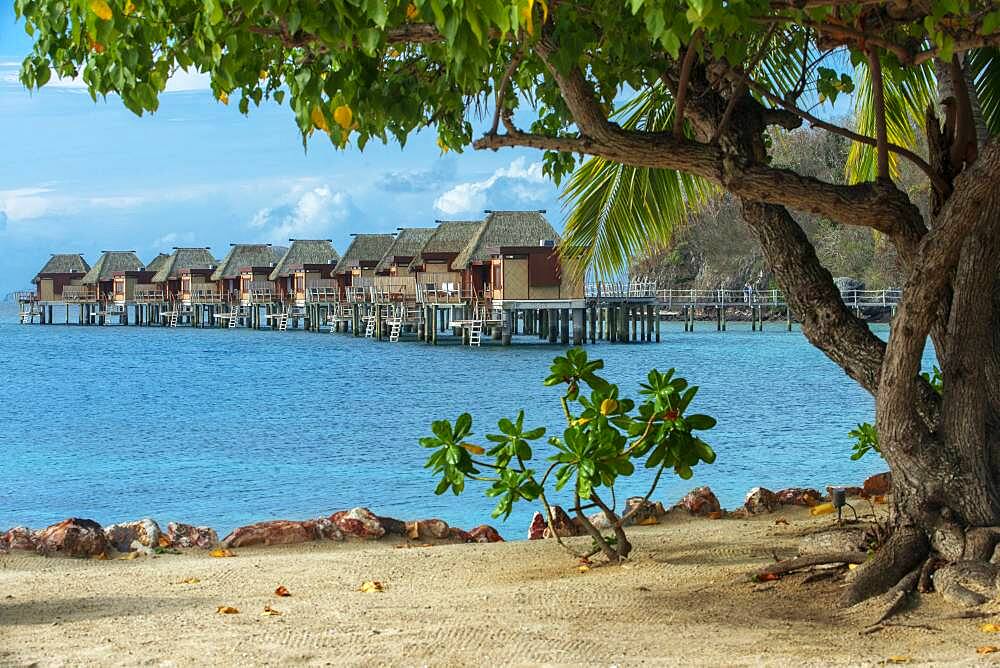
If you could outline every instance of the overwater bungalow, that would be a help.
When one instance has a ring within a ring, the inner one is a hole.
[[[374,285],[380,296],[379,301],[414,301],[416,297],[416,285],[415,276],[410,268],[410,264],[434,233],[436,228],[401,228],[375,269]]]
[[[125,284],[122,280],[126,272],[145,272],[145,267],[134,251],[103,251],[101,256],[81,280],[81,286],[87,293],[80,292],[81,297],[76,301],[109,301],[113,299],[115,294],[115,274],[121,274],[120,282],[123,291]]]
[[[562,271],[556,248],[560,238],[542,211],[486,211],[487,216],[470,241],[451,264],[452,270],[461,273],[463,291],[479,301],[584,299],[584,286],[582,280],[572,279]]]
[[[336,280],[332,278],[332,271],[341,258],[329,240],[312,240],[290,239],[291,244],[278,261],[268,278],[276,287],[278,299],[301,307],[307,299],[307,293],[311,293],[316,301],[334,301],[338,296]]]
[[[409,269],[414,278],[423,302],[441,302],[460,301],[461,297],[460,289],[462,278],[461,272],[451,270],[451,264],[469,243],[483,225],[483,221],[436,221],[438,225],[434,232],[410,263]]]
[[[84,276],[91,268],[81,254],[53,254],[43,267],[32,280],[35,287],[35,300],[41,302],[58,302],[64,300],[64,288],[69,287],[78,288]]]
[[[355,234],[351,243],[332,271],[332,275],[338,282],[343,296],[360,295],[359,289],[366,289],[374,285],[375,269],[395,240],[395,234]]]
[[[166,301],[179,301],[185,305],[199,300],[217,302],[221,299],[221,294],[211,276],[218,263],[208,248],[185,248],[175,247],[173,253],[160,263],[155,274],[152,278],[152,285],[161,292]]]
[[[269,277],[281,256],[287,249],[280,247],[276,248],[269,244],[231,244],[230,250],[210,276],[210,280],[218,285],[218,290],[224,294],[228,300],[240,303],[270,303],[276,299],[276,287]]]

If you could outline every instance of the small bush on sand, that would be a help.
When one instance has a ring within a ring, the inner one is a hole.
[[[567,424],[561,435],[548,438],[552,453],[544,459],[537,458],[533,444],[546,434],[545,427],[526,428],[523,409],[515,419],[502,418],[498,423],[499,433],[485,435],[491,445],[486,447],[472,443],[473,419],[465,412],[454,421],[438,420],[432,424],[433,435],[420,439],[420,445],[433,450],[426,464],[440,479],[435,493],[463,493],[467,479],[490,483],[485,494],[498,500],[493,516],[507,518],[518,501],[540,501],[551,533],[558,538],[547,491],[569,488],[577,521],[594,540],[594,549],[586,557],[601,552],[613,563],[626,558],[632,549],[623,528],[640,505],[620,514],[616,508],[615,486],[619,478],[633,475],[637,462],[656,472],[644,499],[649,500],[667,468],[683,479],[690,479],[698,462],[713,463],[716,453],[695,433],[713,428],[717,420],[707,415],[686,413],[698,390],[672,370],[662,373],[653,368],[640,388],[641,403],[622,397],[618,386],[595,374],[605,366],[600,359],[590,360],[584,350],[577,348],[555,358],[544,384],[566,386],[560,399]],[[598,508],[614,533],[606,536],[586,517],[585,510]]]

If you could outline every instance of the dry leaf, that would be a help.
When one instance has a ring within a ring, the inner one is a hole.
[[[140,557],[142,554],[136,551],[132,551],[134,552],[129,552],[123,555],[118,558],[120,560],[134,560]]]
[[[385,591],[384,585],[379,581],[364,581],[358,590],[364,593],[380,593]]]
[[[89,4],[91,11],[101,19],[106,21],[111,19],[113,16],[112,10],[108,3],[104,0],[90,0]]]
[[[780,580],[780,575],[773,573],[765,573],[756,575],[755,580],[758,582],[762,582],[775,581]]]
[[[106,553],[103,552],[96,555],[92,556],[92,559],[97,560],[108,560],[108,557]]]
[[[288,597],[292,595],[284,585],[278,586],[274,592],[275,595],[279,597]]]
[[[413,3],[409,3],[406,8],[406,20],[411,21],[415,20],[420,17],[419,10]]]
[[[995,633],[1000,632],[1000,625],[993,623],[985,623],[980,626],[980,631],[988,633]]]
[[[237,608],[230,606],[218,606],[217,610],[217,614],[237,614],[240,612]]]
[[[221,558],[232,557],[236,556],[235,553],[230,550],[223,548],[217,548],[209,552],[209,556],[215,558]]]
[[[584,573],[590,570],[589,566],[584,564],[580,564],[582,565],[578,566],[578,570],[580,573]]]
[[[775,520],[774,524],[777,525],[784,525],[788,526],[789,525],[789,521],[783,517],[779,517],[779,518]]]
[[[462,443],[461,447],[465,449],[472,454],[477,455],[481,455],[485,453],[485,449],[481,446],[475,444],[469,443]]]
[[[713,520],[721,519],[722,517],[722,512],[720,511],[713,511],[709,513],[708,512],[707,518]]]
[[[909,656],[903,655],[894,655],[896,656],[891,656],[886,659],[886,663],[900,664],[909,663],[911,659]]]
[[[993,653],[1000,652],[1000,647],[994,646],[984,645],[986,646],[980,646],[976,648],[976,654],[989,654]]]
[[[263,616],[278,616],[282,614],[281,612],[273,608],[269,605],[265,605],[263,611]]]
[[[178,582],[177,584],[195,584],[200,583],[200,579],[195,577],[188,577]]]

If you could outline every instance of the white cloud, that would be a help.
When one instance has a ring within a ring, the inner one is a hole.
[[[497,197],[506,202],[513,200],[517,203],[544,201],[547,197],[551,187],[542,172],[542,162],[536,162],[528,164],[524,157],[518,157],[508,167],[497,169],[490,177],[481,181],[461,183],[444,192],[435,202],[435,208],[447,215],[481,211]]]
[[[164,93],[208,90],[210,86],[210,75],[195,70],[189,71],[179,69],[169,78]],[[45,88],[77,90],[83,91],[87,87],[80,75],[70,78],[61,78],[54,76],[46,83]],[[17,62],[5,61],[0,63],[0,83],[20,86],[19,75],[21,64]]]
[[[260,230],[265,241],[282,243],[291,238],[328,238],[334,229],[349,220],[357,210],[350,197],[345,193],[331,190],[328,186],[318,186],[310,188],[296,187],[284,198],[284,202],[276,206],[262,208],[255,213],[250,222],[251,227]]]

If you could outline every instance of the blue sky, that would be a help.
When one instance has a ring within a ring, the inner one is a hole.
[[[541,175],[540,152],[514,149],[441,155],[431,131],[415,136],[406,146],[370,144],[363,153],[354,148],[339,152],[323,141],[312,142],[305,153],[289,108],[275,105],[261,107],[246,117],[214,100],[203,77],[189,76],[173,79],[156,115],[136,117],[114,98],[94,103],[84,89],[66,81],[30,93],[16,81],[20,62],[30,48],[30,41],[15,20],[11,4],[0,9],[0,265],[0,296],[25,286],[53,252],[82,252],[92,263],[103,249],[134,249],[144,261],[174,246],[210,246],[220,258],[233,242],[286,242],[288,238],[330,238],[342,253],[354,232],[394,231],[399,226],[431,226],[435,219],[479,217],[484,208],[548,209],[550,221],[559,229],[563,219],[556,187]]]

